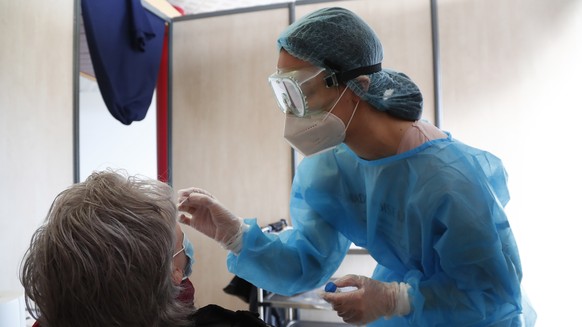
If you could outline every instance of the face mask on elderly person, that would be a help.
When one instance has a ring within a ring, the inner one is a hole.
[[[195,262],[194,257],[194,250],[192,244],[182,231],[182,246],[173,256],[174,259],[183,252],[186,257],[186,262],[184,266],[182,280],[186,279],[191,275],[192,271],[192,264]]]
[[[176,235],[176,243],[173,257],[172,280],[175,285],[178,285],[182,288],[177,298],[182,302],[192,306],[194,301],[195,289],[189,278],[192,272],[192,265],[194,262],[194,251],[193,246],[177,223],[175,231]]]

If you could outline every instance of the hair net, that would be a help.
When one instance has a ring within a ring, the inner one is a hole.
[[[337,73],[349,72],[353,70],[380,64],[383,58],[383,49],[380,41],[370,26],[352,12],[344,8],[337,7],[320,9],[299,19],[282,32],[277,42],[279,49],[283,48],[296,58],[307,61],[319,67],[323,67]],[[360,97],[380,111],[385,111],[397,117],[409,120],[419,120],[422,113],[423,98],[417,85],[409,77],[402,73],[387,69],[369,74],[370,84],[366,91],[354,78],[367,72],[346,78],[342,81]]]

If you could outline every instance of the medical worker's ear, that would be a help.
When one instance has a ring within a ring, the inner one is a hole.
[[[356,77],[356,81],[360,84],[360,86],[364,92],[368,92],[368,91],[370,84],[370,80],[369,76],[363,75]]]

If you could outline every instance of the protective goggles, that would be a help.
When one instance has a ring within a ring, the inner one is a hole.
[[[279,108],[285,113],[291,113],[299,117],[303,117],[309,113],[309,109],[307,97],[320,87],[319,79],[314,78],[326,70],[325,69],[317,67],[303,69],[281,73],[277,72],[268,77],[268,81],[274,92]],[[338,85],[333,73],[324,77],[323,80],[326,87],[330,87]]]

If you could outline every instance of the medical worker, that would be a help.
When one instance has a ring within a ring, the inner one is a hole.
[[[536,315],[527,304],[521,290],[522,270],[517,246],[504,210],[509,198],[504,167],[499,159],[487,152],[465,145],[421,118],[423,99],[418,86],[405,74],[384,67],[382,45],[373,30],[355,14],[343,8],[327,8],[313,12],[290,25],[277,40],[279,55],[276,72],[268,78],[279,107],[285,114],[284,138],[305,157],[297,169],[291,192],[290,209],[293,228],[276,235],[263,233],[254,219],[243,220],[227,210],[218,200],[204,190],[192,188],[179,191],[179,209],[184,212],[180,220],[219,242],[230,251],[226,264],[231,272],[266,290],[286,295],[291,295],[318,287],[327,282],[345,257],[351,243],[366,248],[378,264],[371,278],[350,274],[335,281],[338,287],[355,286],[357,290],[323,295],[345,322],[379,326],[532,326]]]

